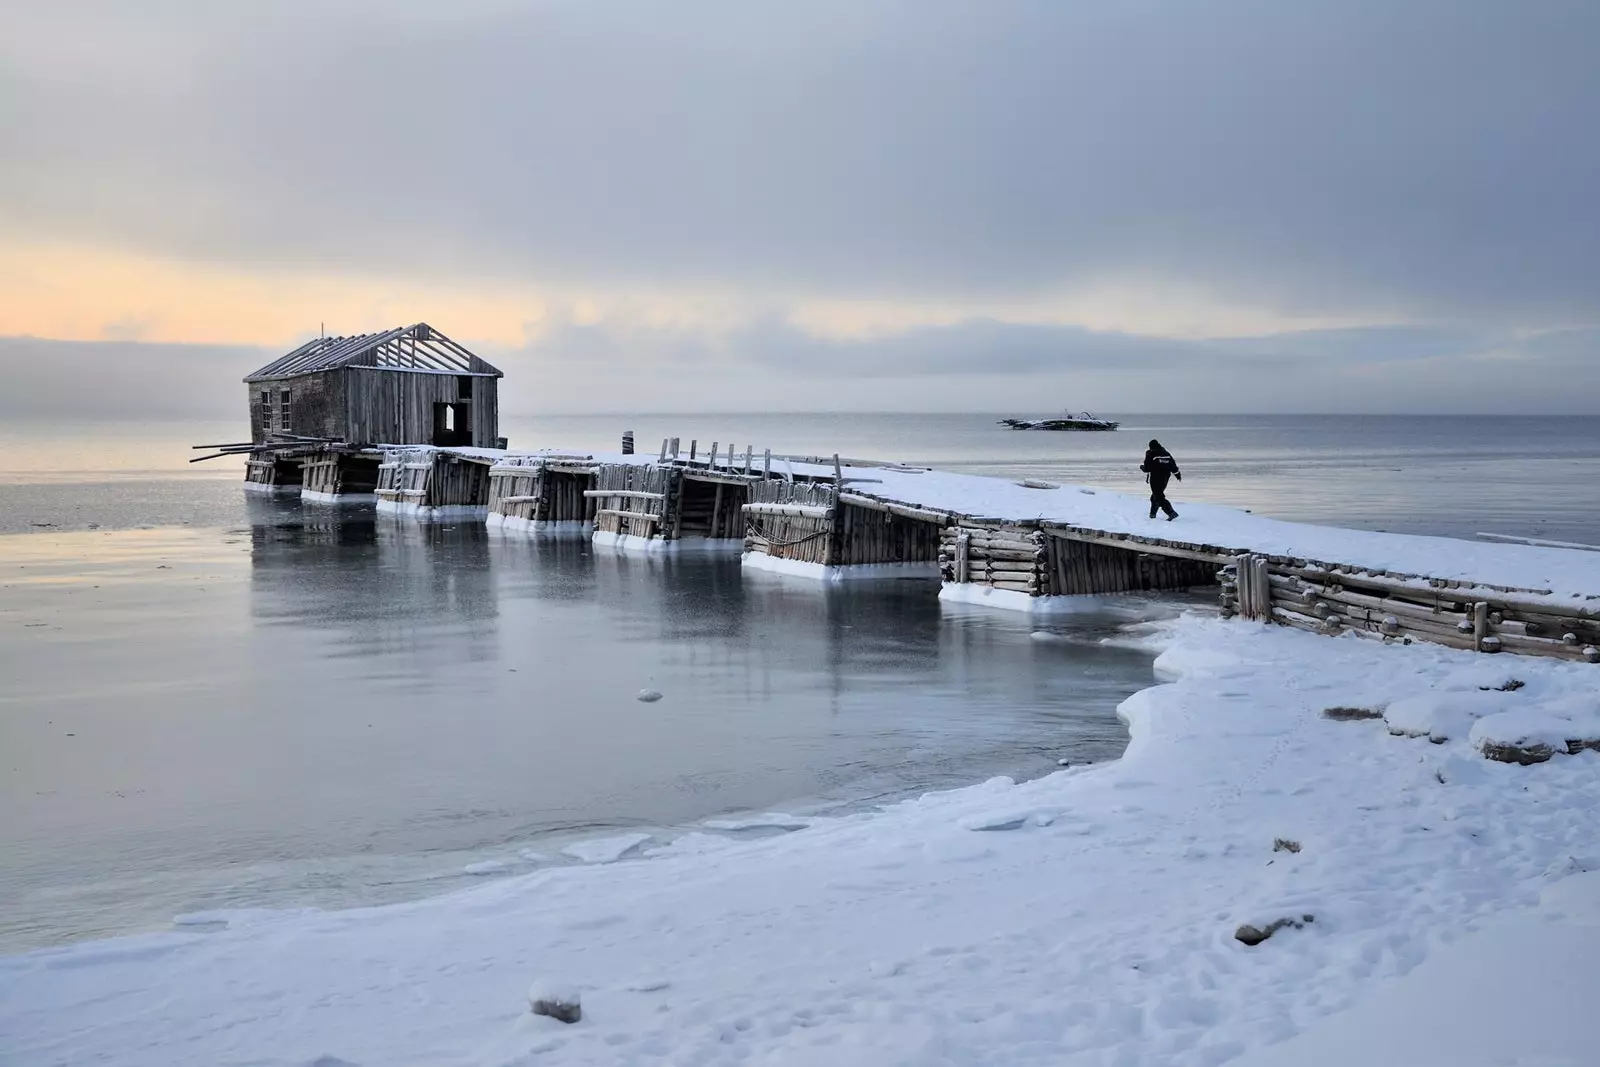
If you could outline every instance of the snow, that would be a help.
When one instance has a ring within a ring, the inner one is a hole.
[[[1466,738],[1478,719],[1515,708],[1528,702],[1528,698],[1518,692],[1480,691],[1475,687],[1417,694],[1395,702],[1384,709],[1384,720],[1393,732],[1413,737],[1425,737],[1437,742]]]
[[[742,568],[747,571],[755,571],[828,583],[859,581],[910,579],[938,580],[940,571],[936,562],[913,562],[832,566],[771,556],[764,553],[746,552],[741,556]]]
[[[563,854],[586,863],[603,864],[615,862],[652,839],[652,834],[633,832],[593,839],[588,839],[570,844],[561,849]]]
[[[767,813],[759,815],[713,819],[704,821],[701,825],[708,829],[729,832],[736,832],[761,829],[773,829],[791,831],[803,829],[811,825],[813,820],[794,816],[784,813]]]
[[[1546,889],[1534,911],[1501,918],[1444,949],[1408,974],[1379,986],[1363,1003],[1282,1044],[1234,1061],[1234,1067],[1343,1067],[1390,1064],[1412,1067],[1589,1067],[1597,1061],[1593,1033],[1577,1021],[1588,1018],[1600,992],[1600,874],[1579,873]]]
[[[1250,1054],[1249,1065],[1592,1063],[1581,1023],[1595,990],[1600,897],[1584,872],[1600,864],[1600,753],[1586,751],[1527,767],[1484,760],[1466,736],[1437,743],[1392,735],[1383,721],[1327,721],[1326,706],[1396,706],[1424,694],[1470,695],[1486,676],[1481,657],[1433,646],[1393,646],[1185,616],[1137,639],[1164,642],[1157,684],[1122,703],[1132,740],[1125,758],[1020,783],[1002,778],[842,817],[820,817],[790,834],[718,838],[694,832],[641,855],[650,835],[629,832],[564,848],[583,862],[490,879],[464,891],[405,904],[332,913],[252,914],[219,930],[190,927],[0,959],[0,1044],[14,1063],[164,1065],[174,1061],[296,1067],[316,1062],[494,1067],[536,1064],[699,1064],[1208,1067]],[[1493,696],[1532,714],[1580,716],[1597,703],[1592,665],[1530,659],[1514,665],[1524,688]],[[526,988],[541,974],[583,992],[583,1021],[569,1026],[529,1015]],[[1306,915],[1315,920],[1247,948],[1234,930]]]
[[[306,490],[302,490],[299,495],[302,502],[307,503],[334,505],[357,504],[367,504],[376,502],[377,498],[376,493],[366,494],[353,493],[347,494],[337,494]]]
[[[646,554],[735,554],[743,551],[744,539],[712,539],[696,537],[667,540],[595,530],[592,536],[593,545],[597,548],[610,548],[623,553]]]
[[[379,499],[375,509],[380,513],[406,517],[420,521],[448,521],[464,519],[485,519],[488,512],[485,505],[448,505],[436,507],[429,507],[413,501],[390,501]]]
[[[513,866],[506,860],[486,860],[466,865],[462,868],[462,873],[475,876],[481,876],[499,874],[509,871]]]
[[[586,520],[535,520],[505,515],[490,511],[485,518],[488,529],[554,539],[588,539],[593,531],[593,524]]]
[[[945,583],[940,590],[939,599],[944,604],[958,604],[1009,611],[1021,611],[1036,615],[1058,615],[1078,614],[1095,611],[1099,598],[1083,597],[1032,596],[1018,591],[997,589],[976,583]]]
[[[300,496],[302,491],[299,484],[267,484],[255,482],[243,482],[243,488],[248,493],[272,496]]]

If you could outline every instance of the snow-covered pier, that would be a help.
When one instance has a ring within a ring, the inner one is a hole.
[[[1356,531],[1283,522],[1227,508],[1189,504],[1175,523],[1149,519],[1145,500],[1094,488],[954,474],[906,465],[819,457],[786,457],[716,445],[705,454],[664,441],[658,456],[421,446],[384,450],[377,491],[380,509],[425,518],[477,518],[505,530],[579,534],[624,551],[708,551],[741,553],[745,566],[829,581],[883,577],[940,580],[942,599],[1035,613],[1071,608],[1077,596],[1216,587],[1224,617],[1281,624],[1324,634],[1356,633],[1392,643],[1426,642],[1487,653],[1510,652],[1600,663],[1600,554],[1552,547]]]

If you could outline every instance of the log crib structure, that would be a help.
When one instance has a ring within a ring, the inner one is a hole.
[[[940,533],[953,518],[949,513],[929,510],[882,498],[850,488],[852,480],[839,476],[830,481],[762,480],[750,485],[750,502],[744,506],[746,565],[788,573],[809,573],[828,580],[881,577],[937,579]]]
[[[1017,522],[990,518],[962,517],[942,532],[939,562],[944,582],[1020,594],[1031,598],[1180,590],[1216,585],[1220,554],[1204,547],[1156,539],[1125,537],[1042,520]]]
[[[405,449],[385,449],[379,466],[376,491],[378,512],[409,515],[422,519],[483,518],[487,516],[490,470],[498,456],[465,454],[460,451],[420,447]]]
[[[592,456],[542,454],[523,456],[508,456],[495,463],[489,470],[487,521],[491,528],[589,536],[593,529],[596,507],[594,498],[588,494],[595,484],[597,465]]]
[[[1294,558],[1241,553],[1230,559],[1220,573],[1223,616],[1263,621],[1329,635],[1351,632],[1401,643],[1421,641],[1485,653],[1509,652],[1600,663],[1600,602],[1568,603],[1550,599],[1551,590],[1468,583],[1385,571],[1371,571]]]
[[[706,460],[695,457],[693,447],[687,460],[668,455],[677,452],[676,442],[663,442],[661,457],[654,463],[608,463],[597,466],[593,487],[584,494],[594,502],[594,540],[598,543],[649,550],[694,550],[737,553],[744,545],[742,510],[749,497],[750,486],[761,477],[749,471],[749,451],[743,468],[736,462],[731,444],[725,461],[719,461],[717,443]]]

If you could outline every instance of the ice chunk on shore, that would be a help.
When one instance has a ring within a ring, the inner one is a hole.
[[[648,833],[627,833],[607,837],[575,842],[560,849],[563,854],[587,863],[609,863],[615,861],[652,839]]]

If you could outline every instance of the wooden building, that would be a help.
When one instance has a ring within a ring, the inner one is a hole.
[[[246,377],[253,451],[247,470],[247,481],[269,487],[302,480],[296,462],[315,454],[335,460],[319,472],[315,492],[333,495],[350,490],[371,492],[376,480],[377,456],[359,454],[376,446],[431,445],[450,447],[505,447],[498,428],[498,369],[423,322],[378,333],[314,339]]]

